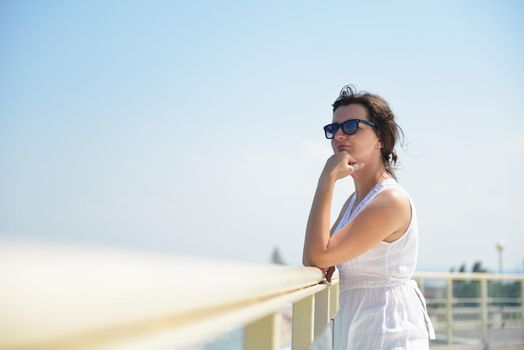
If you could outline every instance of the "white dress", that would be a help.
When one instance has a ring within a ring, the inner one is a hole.
[[[429,349],[429,339],[435,339],[434,330],[427,312],[424,298],[415,281],[411,279],[416,267],[418,244],[418,234],[416,213],[413,201],[402,187],[393,179],[387,179],[374,186],[357,207],[352,210],[356,199],[354,195],[346,211],[334,232],[338,231],[360,213],[365,206],[382,191],[393,186],[402,190],[408,196],[412,210],[412,216],[408,229],[400,238],[391,243],[381,242],[363,254],[336,266],[339,271],[340,285],[340,309],[334,321],[334,350]]]

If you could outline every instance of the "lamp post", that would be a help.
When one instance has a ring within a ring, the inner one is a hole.
[[[505,247],[505,246],[503,241],[499,241],[496,245],[496,248],[498,252],[498,259],[499,257],[498,267],[499,273],[502,273],[503,271],[503,251]]]

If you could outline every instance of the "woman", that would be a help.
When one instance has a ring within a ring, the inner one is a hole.
[[[397,159],[395,148],[399,129],[388,103],[379,96],[363,92],[358,92],[351,86],[345,86],[333,105],[333,123],[324,126],[325,136],[330,139],[334,154],[328,159],[320,176],[308,220],[303,255],[303,265],[321,267],[329,281],[336,265],[340,276],[340,309],[335,320],[335,349],[429,349],[429,338],[434,339],[434,331],[426,311],[424,297],[411,278],[416,266],[418,241],[416,214],[413,202],[407,193],[396,181],[394,169]],[[330,213],[335,182],[348,176],[353,178],[355,191],[345,203],[336,222],[330,231]]]

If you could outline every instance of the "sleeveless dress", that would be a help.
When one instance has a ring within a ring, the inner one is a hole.
[[[354,194],[344,215],[334,231],[336,233],[360,213],[366,205],[382,191],[392,187],[402,190],[409,199],[412,211],[411,221],[407,230],[400,238],[391,243],[383,241],[361,255],[336,266],[339,271],[340,295],[340,309],[334,320],[334,350],[429,349],[429,339],[435,339],[434,330],[426,309],[425,300],[415,281],[411,279],[416,267],[418,244],[418,234],[416,213],[413,201],[404,189],[393,179],[387,179],[374,186],[355,209],[354,207],[356,199]]]

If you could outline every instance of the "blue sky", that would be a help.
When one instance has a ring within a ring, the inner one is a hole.
[[[524,6],[521,1],[357,2],[281,2],[53,1],[31,2],[1,1],[0,6],[0,215],[0,237],[11,239],[26,239],[124,247],[221,259],[266,262],[273,247],[278,245],[287,263],[300,264],[305,225],[318,176],[331,150],[320,128],[331,120],[331,104],[345,83],[382,95],[389,101],[407,137],[398,176],[416,202],[421,236],[419,270],[443,270],[479,259],[492,270],[497,270],[496,241],[505,241],[504,265],[506,270],[524,271],[524,237],[520,223],[524,150],[524,64]],[[338,183],[332,217],[353,189],[350,179]]]

